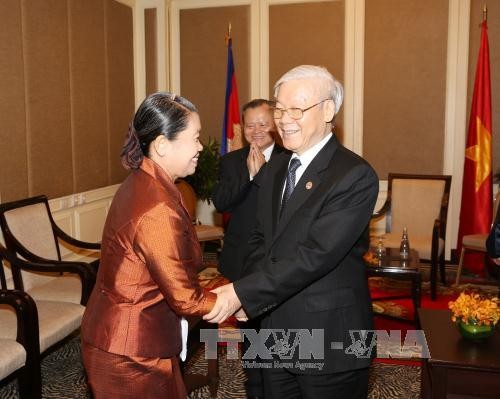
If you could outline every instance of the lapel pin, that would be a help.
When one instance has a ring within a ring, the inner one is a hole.
[[[313,184],[311,181],[308,181],[305,186],[306,189],[309,190],[312,188]]]

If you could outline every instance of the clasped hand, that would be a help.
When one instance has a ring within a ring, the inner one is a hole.
[[[234,314],[239,321],[245,321],[249,319],[241,306],[241,303],[235,292],[233,284],[232,283],[210,290],[217,295],[217,300],[212,310],[202,318],[212,323],[220,323],[224,321],[229,317]]]
[[[266,163],[265,158],[258,146],[254,143],[251,143],[249,153],[247,159],[247,165],[249,173],[252,178],[257,174],[262,166]]]

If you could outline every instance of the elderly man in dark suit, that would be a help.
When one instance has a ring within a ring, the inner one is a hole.
[[[219,260],[219,271],[232,282],[239,279],[242,275],[244,260],[248,252],[248,241],[250,234],[256,223],[258,182],[264,170],[263,166],[276,155],[285,150],[275,142],[276,129],[270,102],[264,99],[255,99],[242,106],[244,138],[249,145],[241,149],[230,152],[222,157],[221,162],[218,182],[214,189],[212,197],[216,209],[220,212],[230,212],[231,216],[224,237],[224,244]],[[263,396],[263,385],[261,369],[257,368],[245,368],[247,379],[245,386],[248,398],[257,398]],[[258,329],[259,325],[258,319],[246,323],[241,327]],[[248,341],[245,341],[244,350],[248,347]]]
[[[335,116],[339,111],[343,98],[343,87],[325,68],[305,65],[292,69],[280,78],[275,86],[276,107],[274,115],[284,146],[294,154],[280,154],[267,165],[259,190],[257,224],[250,240],[250,254],[246,262],[245,276],[233,283],[217,289],[218,298],[214,309],[204,318],[213,322],[221,321],[237,310],[237,317],[243,318],[243,311],[251,318],[263,315],[262,326],[275,334],[266,334],[266,345],[274,360],[263,369],[265,398],[366,398],[368,388],[368,369],[373,355],[370,331],[373,327],[371,303],[362,255],[368,248],[368,226],[378,194],[378,177],[367,162],[341,145],[332,132]],[[307,354],[311,347],[300,347],[290,352],[290,342],[280,339],[270,342],[276,334],[286,338],[303,329],[318,333],[312,345],[317,350],[315,360],[317,368],[307,367]],[[280,354],[292,355],[292,361],[283,359]]]

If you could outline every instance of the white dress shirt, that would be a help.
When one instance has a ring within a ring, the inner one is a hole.
[[[290,160],[294,158],[298,158],[302,164],[297,168],[295,175],[296,176],[295,181],[295,186],[307,168],[312,161],[320,151],[326,144],[334,134],[330,133],[329,134],[322,139],[322,140],[312,147],[307,150],[302,154],[300,156],[295,153],[294,152]],[[282,191],[284,192],[285,187]]]

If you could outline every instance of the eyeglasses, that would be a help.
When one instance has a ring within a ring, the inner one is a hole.
[[[305,109],[297,108],[289,108],[285,109],[279,108],[274,107],[273,112],[274,119],[280,119],[283,117],[285,112],[287,113],[289,117],[295,120],[298,120],[302,118],[304,113],[309,110],[318,105],[326,101],[331,100],[329,99],[325,99]]]

